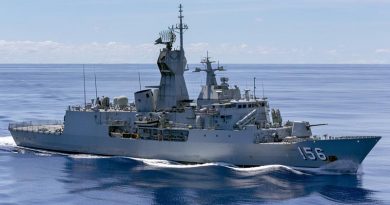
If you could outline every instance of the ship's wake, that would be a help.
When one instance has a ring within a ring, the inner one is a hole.
[[[294,168],[300,170],[306,173],[311,173],[325,175],[332,175],[351,174],[361,174],[362,170],[360,165],[354,162],[347,160],[339,160],[323,166],[319,168],[300,168],[302,167]]]
[[[95,155],[87,154],[73,154],[58,152],[31,148],[21,147],[17,146],[15,142],[12,137],[13,136],[3,136],[5,137],[0,136],[0,150],[11,152],[20,153],[25,154],[23,153],[30,152],[34,154],[34,155],[41,156],[46,156],[61,155],[66,156],[77,159],[78,158],[109,158],[106,156]]]
[[[73,154],[35,149],[20,147],[18,147],[11,136],[7,136],[3,137],[0,137],[0,150],[10,152],[21,153],[23,154],[28,152],[38,156],[46,156],[61,155],[75,159],[87,159],[110,158],[124,158],[133,161],[137,163],[141,163],[145,166],[144,169],[191,169],[211,167],[221,167],[229,169],[242,174],[263,174],[275,172],[281,172],[290,173],[298,175],[317,174],[326,175],[359,173],[358,171],[359,165],[353,163],[342,161],[319,168],[311,168],[291,167],[277,164],[273,165],[267,165],[251,167],[238,167],[232,164],[220,162],[216,162],[193,164],[186,164],[173,161],[158,159],[150,159],[115,156],[105,156],[89,154]]]
[[[3,136],[5,137],[0,137],[0,146],[16,146],[16,144],[12,137],[13,136]]]
[[[300,175],[305,174],[304,172],[298,171],[298,170],[287,166],[281,165],[268,165],[249,167],[238,167],[232,164],[230,164],[222,162],[202,163],[196,164],[185,164],[167,160],[153,159],[133,158],[129,158],[141,162],[148,166],[158,168],[184,169],[194,168],[215,167],[222,167],[230,169],[238,172],[245,173],[264,173],[278,171],[282,171],[289,172]]]
[[[3,136],[5,137],[0,137],[0,150],[9,151],[14,151],[14,150],[17,146],[15,142],[12,137],[13,136]]]

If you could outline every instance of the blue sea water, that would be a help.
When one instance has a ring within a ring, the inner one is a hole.
[[[377,135],[384,136],[364,161],[357,174],[347,174],[325,173],[317,171],[304,171],[277,165],[262,166],[251,168],[239,168],[219,162],[196,165],[185,165],[159,159],[136,159],[124,157],[105,157],[90,155],[74,155],[22,149],[15,145],[7,129],[8,122],[49,119],[61,120],[67,105],[83,104],[83,82],[82,65],[13,65],[0,65],[0,204],[175,204],[348,204],[352,203],[369,204],[390,204],[390,65],[226,65],[227,72],[218,73],[218,77],[228,75],[230,84],[240,86],[242,90],[252,88],[253,77],[257,78],[257,94],[262,95],[262,81],[264,85],[264,95],[269,98],[271,107],[280,108],[284,120],[305,120],[315,123],[326,123],[330,125],[314,128],[315,134],[348,135]],[[138,72],[141,76],[141,85],[157,85],[159,81],[159,73],[155,65],[125,65],[85,65],[87,92],[88,99],[95,97],[93,72],[96,72],[99,95],[113,96],[126,95],[132,100],[133,93],[139,89]],[[205,75],[200,73],[186,72],[185,76],[190,96],[196,98],[205,79]]]

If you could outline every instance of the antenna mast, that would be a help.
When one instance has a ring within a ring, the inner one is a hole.
[[[264,84],[262,80],[262,89],[263,99],[265,99],[264,90]]]
[[[84,90],[84,105],[86,108],[86,92],[85,77],[85,72],[84,63],[83,66],[83,76]]]
[[[97,91],[97,86],[96,73],[94,69],[94,73],[95,87],[95,99],[97,99],[97,94],[98,96]]]
[[[254,77],[254,82],[253,87],[254,91],[253,89],[254,94],[254,98],[256,101],[256,77]]]
[[[183,10],[181,9],[183,8],[181,4],[179,6],[179,17],[180,21],[179,25],[176,25],[176,29],[179,29],[180,37],[180,50],[183,51],[183,36],[184,30],[188,29],[188,26],[185,24],[183,24],[182,19],[185,17],[182,14]]]
[[[140,72],[138,72],[139,86],[139,90],[141,90],[141,81]]]

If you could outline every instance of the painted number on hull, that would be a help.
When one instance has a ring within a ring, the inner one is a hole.
[[[312,149],[311,147],[298,147],[298,150],[303,159],[305,160],[309,159],[310,160],[316,160],[317,158],[324,161],[328,158],[326,156],[323,152],[321,148],[316,148]]]

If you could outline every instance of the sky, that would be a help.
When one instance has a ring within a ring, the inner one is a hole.
[[[188,0],[50,0],[0,0],[0,64],[9,63],[155,63],[162,45],[154,45],[160,31],[178,22],[178,4],[183,3],[184,21],[189,27],[184,36],[184,46],[188,63],[198,63],[207,53],[222,63],[303,64],[390,64],[390,0],[198,0],[194,1]]]

